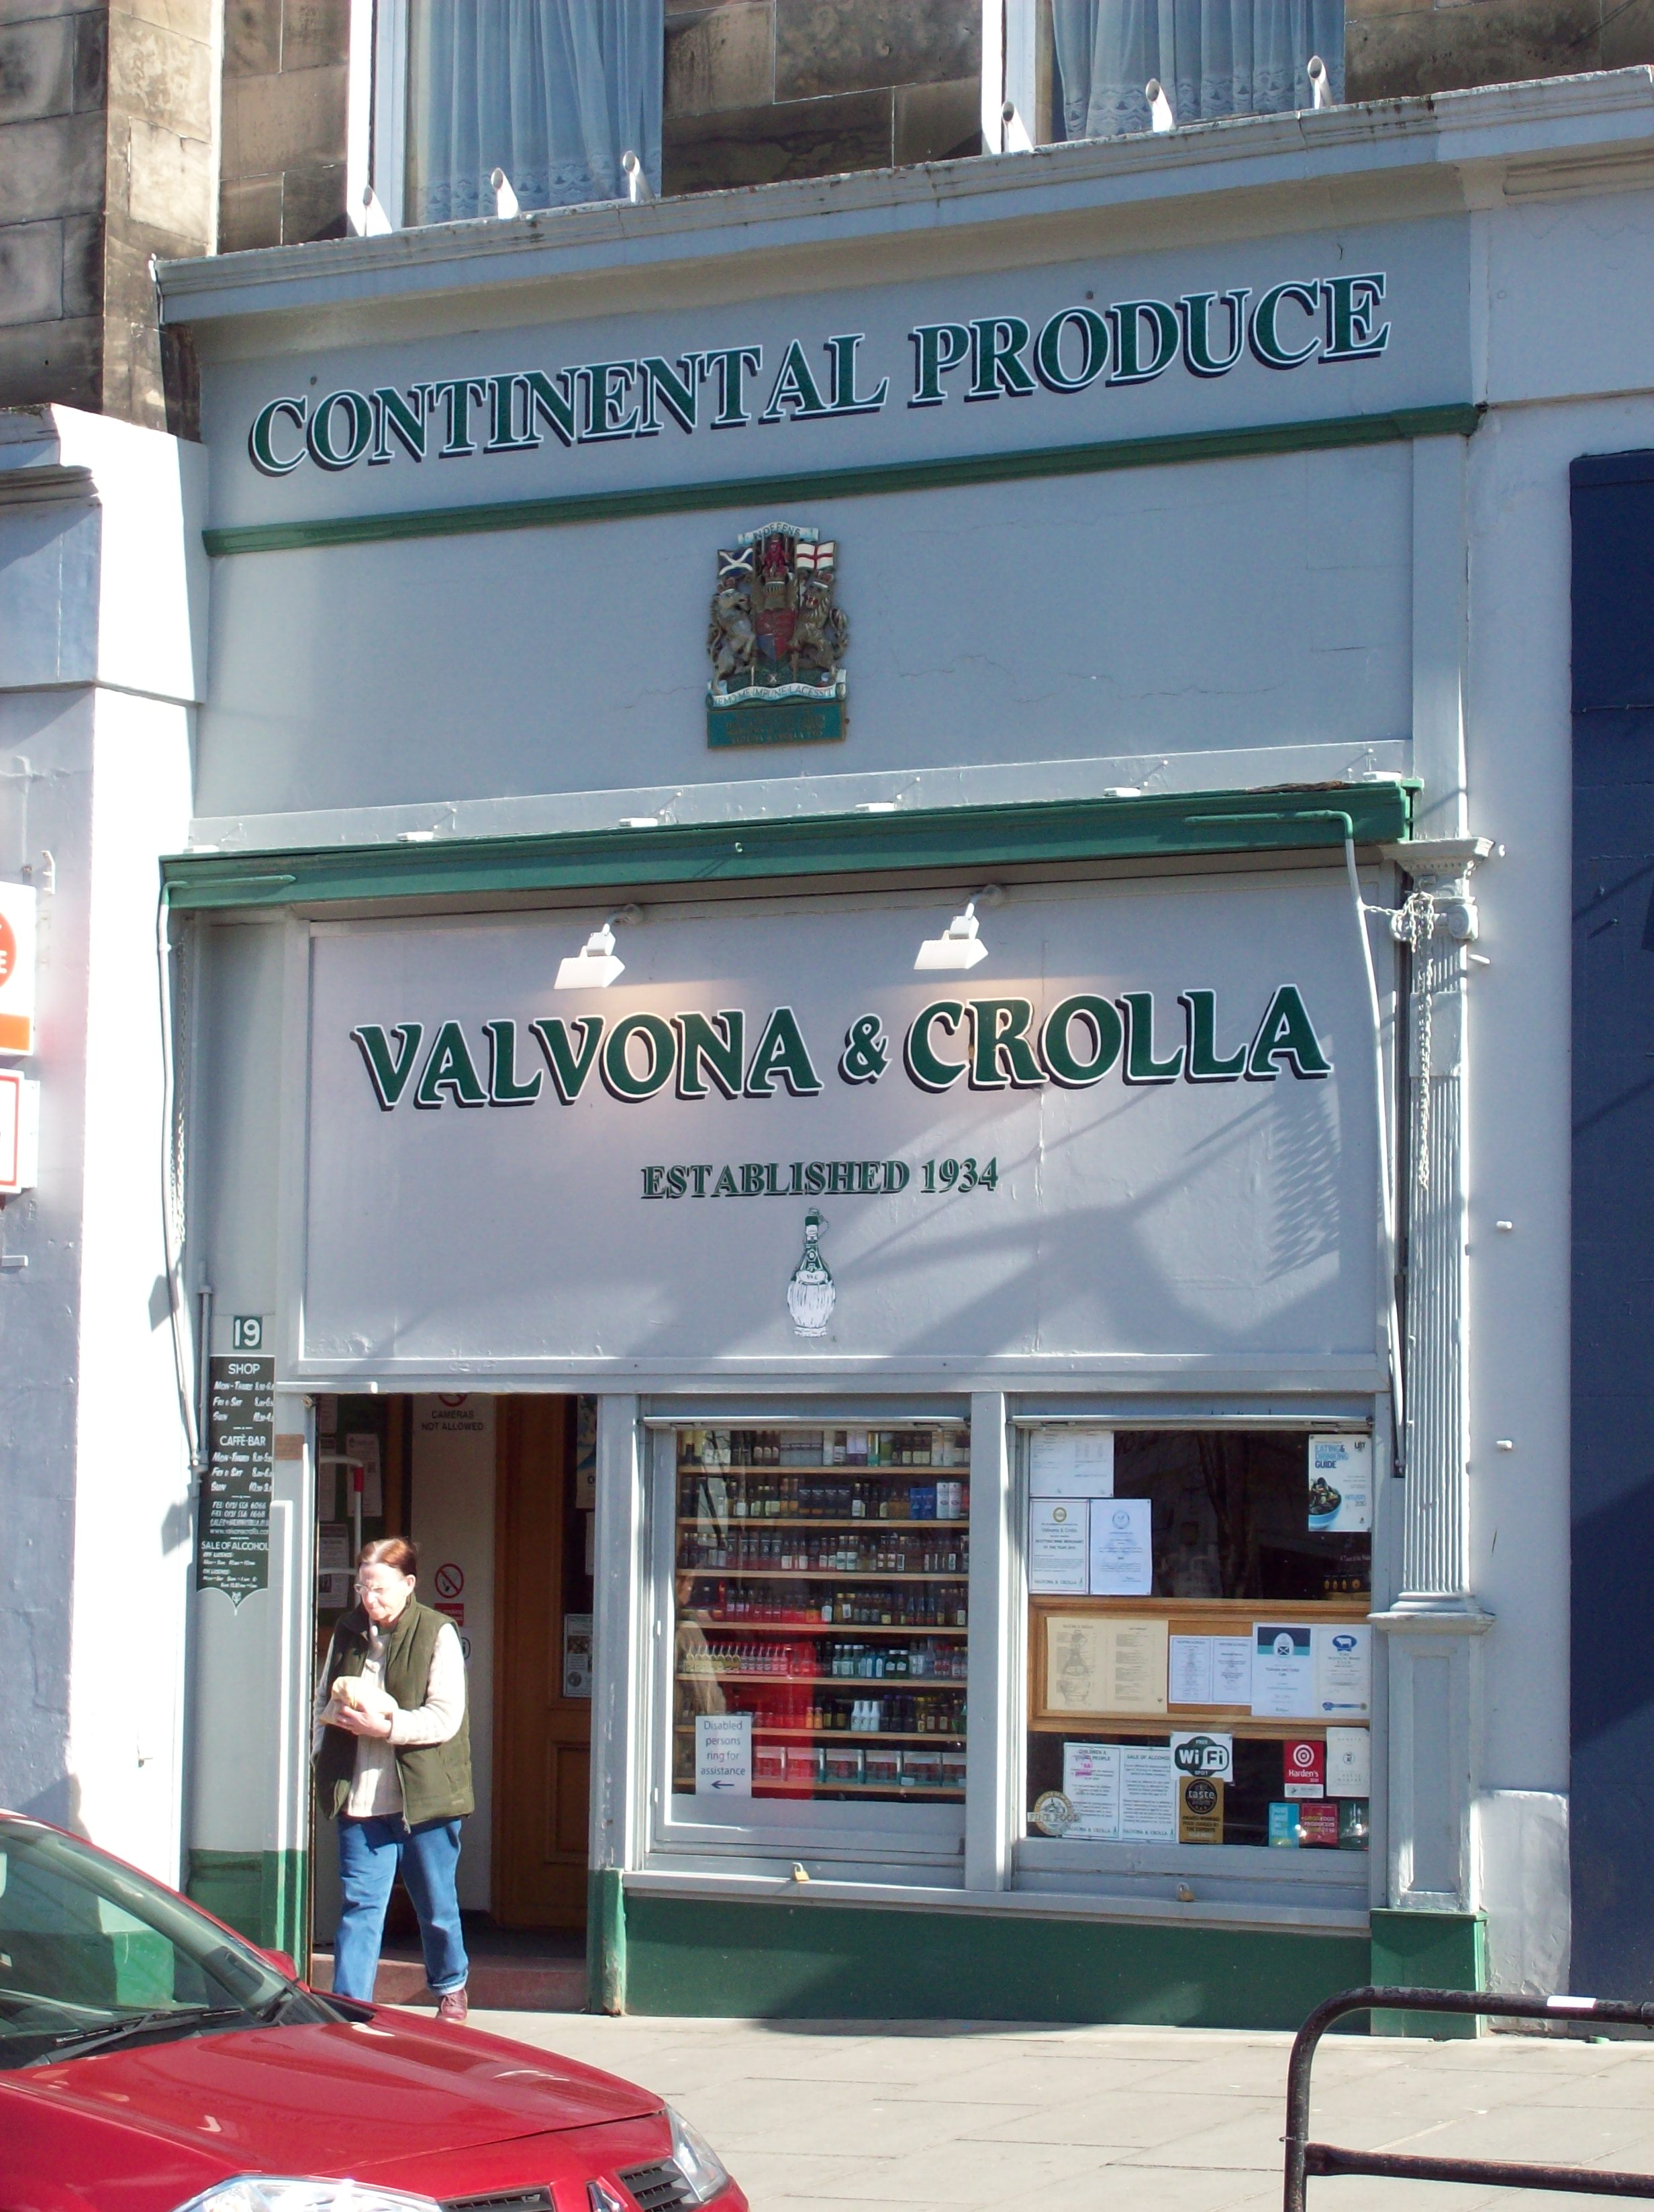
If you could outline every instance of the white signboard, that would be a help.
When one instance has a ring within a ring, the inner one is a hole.
[[[0,1194],[11,1195],[33,1188],[38,1181],[40,1108],[40,1085],[12,1070],[0,1070]]]
[[[1308,1528],[1313,1531],[1368,1531],[1372,1527],[1371,1438],[1365,1435],[1311,1435],[1308,1449]]]
[[[1086,1500],[1035,1498],[1030,1500],[1028,1527],[1028,1573],[1030,1591],[1037,1595],[1085,1595],[1087,1591],[1089,1504]]]
[[[1066,1742],[1063,1747],[1063,1792],[1073,1809],[1073,1824],[1064,1832],[1069,1839],[1112,1842],[1119,1839],[1121,1811],[1121,1746]]]
[[[750,1798],[752,1786],[752,1715],[739,1714],[696,1715],[695,1724],[695,1793],[697,1796]]]
[[[1312,1718],[1317,1713],[1316,1669],[1311,1626],[1305,1624],[1255,1624],[1253,1642],[1251,1712],[1257,1717]]]
[[[301,1374],[391,1367],[555,1374],[818,1371],[839,1361],[940,1373],[962,1356],[1026,1364],[1220,1349],[1225,1360],[1374,1358],[1373,1099],[1363,980],[1341,872],[1285,880],[1184,878],[1171,887],[1027,885],[983,918],[984,958],[966,974],[915,973],[918,945],[946,924],[955,896],[773,902],[685,906],[616,934],[624,972],[607,988],[555,989],[559,966],[604,920],[602,911],[313,925]],[[1098,1453],[1077,1480],[1101,1483],[1107,1455]]]
[[[1329,1726],[1326,1737],[1326,1789],[1328,1796],[1365,1798],[1371,1794],[1370,1732],[1365,1727]]]
[[[1317,1715],[1331,1719],[1365,1718],[1371,1711],[1371,1629],[1364,1624],[1318,1625],[1314,1632]]]
[[[1149,1498],[1117,1498],[1098,1501],[1091,1509],[1090,1589],[1092,1595],[1121,1596],[1150,1595],[1152,1589],[1152,1502]]]
[[[1055,1425],[1033,1431],[1029,1440],[1030,1492],[1036,1498],[1105,1498],[1114,1495],[1115,1439],[1113,1431],[1101,1427]]]

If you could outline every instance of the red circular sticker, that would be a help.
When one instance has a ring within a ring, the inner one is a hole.
[[[465,1588],[465,1573],[458,1563],[444,1563],[436,1569],[434,1579],[436,1594],[442,1598],[451,1600],[458,1598]]]
[[[0,915],[0,985],[9,981],[13,975],[16,963],[17,951],[15,934],[4,915]]]
[[[1317,1747],[1315,1744],[1305,1741],[1293,1743],[1291,1748],[1291,1755],[1293,1765],[1301,1769],[1310,1769],[1316,1765]]]

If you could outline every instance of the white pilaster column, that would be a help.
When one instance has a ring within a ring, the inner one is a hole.
[[[1463,1911],[1474,1903],[1472,1825],[1480,1729],[1480,1638],[1492,1623],[1469,1588],[1464,1115],[1466,985],[1476,918],[1469,876],[1481,848],[1472,839],[1438,839],[1401,851],[1414,883],[1407,908],[1413,950],[1405,1111],[1398,1173],[1399,1215],[1406,1237],[1404,1480],[1392,1488],[1397,1594],[1390,1608],[1374,1618],[1389,1643],[1389,1903],[1416,1909]]]

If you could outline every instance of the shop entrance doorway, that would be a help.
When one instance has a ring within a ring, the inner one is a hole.
[[[317,1401],[318,1513],[317,1665],[324,1663],[332,1629],[351,1601],[350,1566],[357,1541],[403,1533],[420,1547],[420,1596],[453,1619],[466,1656],[477,1813],[466,1825],[459,1886],[472,1956],[474,2001],[506,2004],[579,2002],[584,1996],[534,1979],[553,1966],[567,1979],[583,1956],[588,1842],[596,1401],[566,1397],[453,1394],[323,1397]],[[406,2001],[422,1978],[411,1907],[398,1890],[390,1915],[380,1997]],[[328,1820],[315,1824],[314,1942],[329,1953],[338,1909],[336,1833]]]
[[[591,1734],[593,1464],[576,1400],[534,1396],[500,1401],[496,1604],[499,1618],[495,1821],[495,1918],[503,1926],[583,1929],[586,1922]]]

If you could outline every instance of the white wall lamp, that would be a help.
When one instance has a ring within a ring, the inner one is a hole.
[[[509,219],[518,216],[521,211],[519,201],[507,173],[499,167],[491,170],[490,181],[495,201],[495,213],[497,219]]]
[[[988,947],[981,941],[976,908],[980,905],[992,907],[1003,902],[1004,892],[1000,887],[989,885],[967,902],[962,913],[956,915],[940,936],[922,941],[914,963],[915,970],[968,970],[987,957]]]
[[[1307,65],[1307,76],[1311,89],[1311,104],[1314,110],[1327,108],[1334,105],[1329,79],[1324,61],[1317,55],[1312,55]]]
[[[615,953],[614,925],[617,922],[635,923],[641,920],[641,910],[635,904],[617,910],[588,937],[579,953],[564,957],[560,963],[553,987],[556,990],[607,988],[624,972],[624,964]]]
[[[1149,108],[1152,131],[1156,133],[1168,132],[1177,129],[1177,119],[1171,100],[1161,82],[1157,79],[1150,79],[1145,86],[1145,94]]]

